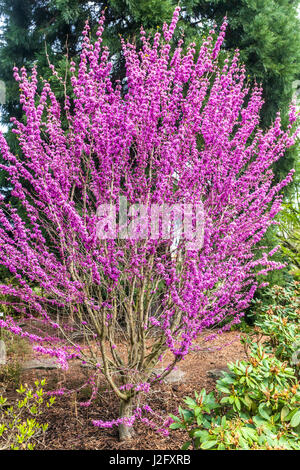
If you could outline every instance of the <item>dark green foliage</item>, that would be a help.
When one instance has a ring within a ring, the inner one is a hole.
[[[278,286],[264,291],[265,302],[256,301],[257,316],[256,327],[251,334],[241,338],[248,356],[246,360],[242,360],[227,364],[229,370],[223,372],[223,377],[216,381],[216,391],[207,394],[205,388],[199,393],[195,392],[195,398],[186,397],[184,401],[187,408],[178,407],[178,415],[171,415],[173,422],[169,428],[183,430],[188,440],[182,448],[189,449],[192,445],[194,449],[233,450],[242,449],[247,450],[294,449],[299,451],[300,413],[299,367],[300,363],[300,282],[294,281],[285,288]]]
[[[57,71],[64,70],[65,66],[64,56],[68,50],[69,57],[77,57],[80,51],[81,33],[88,18],[93,29],[96,27],[101,11],[106,8],[106,19],[105,40],[113,54],[120,51],[119,34],[132,38],[138,34],[142,23],[148,29],[154,28],[163,21],[171,19],[173,9],[172,0],[129,1],[125,0],[98,1],[78,0],[45,0],[41,1],[25,0],[0,0],[0,15],[5,19],[1,38],[0,59],[0,79],[6,83],[6,103],[2,107],[2,122],[8,124],[11,116],[21,117],[21,111],[18,101],[19,94],[17,86],[12,76],[13,65],[29,67],[37,61],[40,75],[47,78],[51,75],[45,52],[45,44],[51,61],[55,64]]]
[[[42,75],[49,75],[43,45],[47,42],[48,50],[56,65],[65,49],[67,41],[70,57],[78,53],[84,21],[88,18],[94,27],[101,10],[106,8],[106,20],[105,39],[113,54],[120,51],[119,35],[132,39],[138,36],[141,24],[149,31],[154,29],[164,21],[170,21],[175,6],[178,2],[174,0],[106,0],[99,1],[77,0],[0,0],[0,13],[4,19],[4,30],[1,38],[0,61],[0,80],[6,81],[8,101],[4,107],[3,121],[7,122],[11,115],[21,116],[17,101],[18,93],[12,78],[12,68],[14,64],[27,66],[37,61]],[[180,25],[184,28],[187,41],[200,39],[214,21],[219,26],[226,14],[229,20],[225,46],[227,50],[233,51],[238,47],[241,52],[241,58],[245,63],[249,76],[262,83],[265,91],[266,103],[263,112],[263,121],[266,126],[271,122],[279,109],[286,110],[291,97],[293,83],[299,76],[300,40],[299,20],[297,16],[298,0],[229,0],[181,0],[182,14]]]
[[[204,24],[209,20],[214,21],[219,25],[226,14],[230,23],[226,35],[226,41],[225,46],[227,50],[234,51],[237,47],[240,51],[241,59],[246,65],[246,69],[251,81],[255,80],[263,85],[265,102],[261,115],[263,127],[268,127],[275,117],[279,109],[286,123],[288,107],[293,95],[296,80],[300,78],[300,35],[299,0],[184,0],[189,20],[196,22],[201,20]],[[275,164],[274,169],[277,181],[283,178],[294,165],[298,155],[295,150],[290,150]]]
[[[255,302],[256,319],[255,324],[257,328],[254,333],[255,335],[259,333],[268,338],[264,345],[270,347],[269,352],[273,351],[278,359],[289,362],[295,369],[298,375],[300,371],[300,358],[299,354],[300,350],[300,281],[294,281],[284,287],[276,286],[265,290],[263,294],[262,299]]]
[[[294,180],[294,192],[288,195],[283,205],[283,209],[279,216],[280,226],[277,235],[277,237],[280,243],[282,253],[287,259],[289,263],[289,268],[290,272],[295,278],[300,279],[300,172],[300,160],[297,161],[296,168],[296,174]],[[298,144],[297,152],[299,156],[300,149]]]
[[[174,422],[170,429],[180,429],[184,431],[188,440],[184,445],[183,449],[191,448],[205,450],[211,449],[216,450],[284,450],[299,449],[300,413],[299,406],[300,402],[299,383],[292,368],[272,355],[265,352],[263,346],[252,343],[248,360],[244,360],[228,364],[229,372],[224,372],[223,377],[216,382],[216,392],[206,393],[205,388],[199,393],[195,392],[195,398],[186,397],[184,401],[186,408],[179,407],[178,415],[170,415]]]
[[[184,4],[192,22],[192,17],[204,21],[210,19],[219,25],[226,14],[230,22],[227,30],[225,47],[229,50],[240,49],[241,59],[246,65],[246,70],[250,77],[263,85],[266,101],[263,113],[263,122],[268,126],[279,109],[285,109],[290,101],[293,90],[293,83],[300,75],[299,65],[300,55],[300,29],[297,11],[299,4],[298,0],[197,0],[185,0]]]

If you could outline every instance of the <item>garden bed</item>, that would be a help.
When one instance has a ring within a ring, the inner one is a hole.
[[[93,426],[92,420],[99,420],[108,421],[116,418],[118,414],[118,403],[114,395],[108,391],[105,381],[101,378],[98,398],[88,407],[79,406],[81,401],[85,402],[89,399],[91,391],[87,388],[76,391],[64,396],[58,396],[53,407],[45,410],[39,418],[39,422],[50,423],[46,436],[45,447],[42,443],[38,448],[51,450],[66,449],[64,450],[84,449],[99,450],[103,449],[160,450],[166,449],[173,450],[180,449],[187,437],[179,431],[171,431],[170,436],[165,436],[138,422],[135,423],[136,436],[133,440],[126,442],[119,442],[117,428],[100,429]],[[208,344],[212,351],[196,351],[190,354],[179,366],[180,371],[184,372],[184,376],[177,382],[157,384],[151,393],[141,398],[150,406],[154,412],[166,417],[171,413],[175,413],[185,396],[194,394],[194,390],[200,391],[203,387],[209,391],[214,389],[217,372],[225,367],[228,362],[245,358],[246,354],[244,348],[239,339],[240,333],[236,331],[225,333]],[[70,390],[78,390],[87,380],[92,371],[87,368],[83,368],[78,361],[71,361],[69,371],[64,371],[60,369],[50,370],[41,370],[37,369],[21,371],[19,379],[21,383],[33,384],[36,379],[46,378],[47,382],[46,389],[51,391],[63,388]],[[11,402],[17,397],[12,385],[6,389],[6,395]],[[203,343],[203,336],[198,339],[198,343],[204,349],[208,343]]]

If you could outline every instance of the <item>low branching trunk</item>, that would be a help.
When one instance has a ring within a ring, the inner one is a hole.
[[[126,401],[121,400],[120,407],[120,418],[130,418],[132,417],[133,409],[133,399],[131,398]],[[120,425],[119,423],[119,437],[120,441],[122,441],[130,439],[134,436],[135,432],[134,431],[133,426],[130,426],[125,423],[121,423]]]

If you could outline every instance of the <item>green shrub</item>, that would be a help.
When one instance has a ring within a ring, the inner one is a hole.
[[[43,380],[40,382],[35,380],[35,389],[28,388],[28,385],[22,386],[16,392],[21,396],[14,405],[8,405],[7,399],[0,395],[0,450],[10,449],[13,450],[33,450],[37,443],[44,443],[45,439],[45,434],[48,428],[48,423],[39,423],[36,418],[41,415],[45,407],[49,408],[55,403],[55,397],[50,397],[49,401],[45,397],[45,393],[43,388],[46,382]]]
[[[18,387],[20,383],[21,371],[22,369],[21,364],[31,352],[31,347],[26,339],[15,335],[9,331],[3,329],[0,333],[0,337],[4,342],[6,347],[7,361],[6,365],[1,365],[0,370],[0,384],[5,387],[8,385]]]
[[[204,389],[199,394],[195,391],[195,398],[187,397],[183,400],[188,409],[179,408],[179,416],[171,416],[174,421],[171,425],[171,429],[182,429],[188,433],[189,439],[182,448],[206,449],[219,450],[242,449],[248,450],[263,449],[300,449],[299,435],[300,431],[300,397],[299,384],[292,368],[275,357],[266,353],[261,346],[254,345],[248,361],[240,361],[228,364],[229,372],[216,382],[216,392],[207,393]]]
[[[265,346],[269,347],[269,351],[274,351],[276,357],[282,360],[286,360],[299,371],[300,356],[298,357],[300,349],[300,283],[296,281],[289,284],[284,288],[280,286],[275,286],[271,289],[267,289],[264,295],[269,299],[268,303],[256,302],[256,320],[255,324],[259,331],[255,332],[268,337]]]
[[[19,386],[20,382],[21,374],[21,366],[18,360],[9,360],[5,365],[1,365],[0,370],[0,382],[1,386],[7,387],[8,385],[13,386]]]

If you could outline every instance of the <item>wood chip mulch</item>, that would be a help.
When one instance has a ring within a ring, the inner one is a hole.
[[[53,407],[45,411],[38,421],[50,423],[46,436],[45,446],[41,445],[37,448],[51,450],[153,450],[179,450],[187,437],[182,431],[171,431],[169,436],[163,436],[142,423],[136,422],[134,428],[136,433],[134,439],[127,442],[119,442],[116,427],[102,429],[94,427],[91,420],[110,420],[118,418],[118,403],[114,395],[107,388],[104,381],[100,385],[98,398],[88,407],[79,406],[81,401],[87,402],[90,396],[90,390],[86,389],[71,393],[66,396],[58,396]],[[157,413],[165,418],[171,413],[175,414],[185,396],[194,396],[194,390],[199,391],[204,387],[208,392],[215,388],[215,380],[208,375],[208,371],[212,369],[225,368],[227,363],[246,358],[244,347],[240,341],[240,333],[236,331],[230,331],[223,334],[210,343],[203,343],[203,337],[199,339],[199,343],[205,350],[192,352],[185,360],[180,362],[179,369],[186,372],[182,382],[170,384],[157,384],[150,394],[144,395],[140,404],[146,403]],[[46,378],[47,382],[46,390],[56,390],[64,387],[69,390],[77,390],[87,379],[92,371],[82,368],[78,362],[73,361],[68,371],[56,370],[39,370],[23,371],[21,377],[21,383],[33,384],[34,380]],[[207,351],[208,346],[213,350]]]

